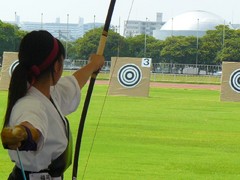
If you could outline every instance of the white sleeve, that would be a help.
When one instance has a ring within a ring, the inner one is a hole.
[[[62,77],[57,84],[53,87],[52,88],[51,95],[57,102],[64,116],[65,116],[75,111],[77,108],[80,102],[80,97],[81,93],[80,88],[76,79],[74,76],[68,76],[66,77]]]
[[[48,120],[47,115],[45,111],[46,107],[43,106],[41,102],[36,100],[30,99],[25,99],[17,102],[12,111],[12,113],[10,119],[10,126],[14,126],[17,124],[19,124],[26,121],[35,127],[41,132],[42,138],[39,140],[38,145],[38,149],[41,148],[45,141],[47,136],[48,124],[49,123]]]

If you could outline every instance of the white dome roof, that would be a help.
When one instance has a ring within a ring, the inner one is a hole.
[[[174,17],[166,22],[162,27],[161,30],[192,30],[190,31],[197,30],[202,31],[213,30],[218,25],[224,24],[224,19],[217,15],[209,12],[198,10],[196,11],[190,11],[179,15]]]

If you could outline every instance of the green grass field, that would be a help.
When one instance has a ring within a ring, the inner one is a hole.
[[[219,179],[240,179],[240,109],[240,103],[232,102],[220,102],[220,91],[180,89],[151,88],[149,98],[121,97],[107,96],[91,154],[87,164],[87,159],[93,139],[94,134],[99,118],[105,95],[107,90],[107,86],[101,85],[96,85],[94,91],[87,118],[84,132],[79,164],[78,178],[82,179],[84,168],[87,165],[84,179],[92,180],[101,179],[122,179],[154,180],[161,179],[202,179],[206,180]],[[6,151],[0,146],[0,179],[6,179],[13,165],[10,161]],[[76,137],[83,101],[77,111],[69,116],[71,123],[73,137]],[[6,92],[0,91],[0,112],[2,118],[6,104]],[[70,168],[65,175],[65,179],[70,180],[72,169]]]

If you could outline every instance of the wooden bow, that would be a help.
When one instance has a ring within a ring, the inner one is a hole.
[[[78,163],[80,151],[80,147],[82,138],[83,131],[87,113],[92,93],[97,75],[98,75],[99,71],[92,73],[91,77],[87,92],[86,97],[83,108],[80,120],[77,137],[75,149],[74,160],[72,175],[72,180],[76,180],[77,179]],[[101,37],[99,43],[97,51],[97,55],[103,55],[104,49],[105,49],[105,45],[107,40],[108,32],[112,16],[113,13],[116,0],[111,0],[104,26]]]

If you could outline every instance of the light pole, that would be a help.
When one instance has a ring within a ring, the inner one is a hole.
[[[15,24],[17,25],[18,24],[17,19],[17,12],[15,12]]]
[[[15,12],[15,20],[14,31],[16,31],[16,26],[18,26],[18,23],[17,12]],[[15,42],[13,42],[14,48],[15,51],[16,49],[16,39],[15,36],[13,41]]]
[[[224,19],[223,31],[222,44],[222,48],[224,48],[225,40],[225,21]]]
[[[146,59],[146,49],[147,37],[146,38],[147,34],[147,22],[148,18],[146,18],[145,27],[145,36],[144,49],[144,56]]]
[[[199,43],[199,19],[197,19],[197,39],[196,52],[196,74],[198,74],[198,70],[197,66],[198,62],[198,57]]]
[[[43,29],[43,13],[41,13],[41,29]]]
[[[69,24],[69,14],[67,14],[67,32],[66,45],[66,59],[68,59],[68,46],[69,32],[69,26],[68,28]]]

